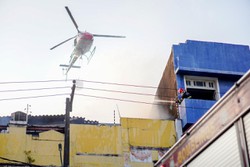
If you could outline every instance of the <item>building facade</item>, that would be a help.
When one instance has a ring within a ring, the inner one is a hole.
[[[203,116],[189,129],[184,133],[182,137],[155,165],[155,167],[174,167],[185,166],[189,167],[206,166],[236,166],[249,167],[250,161],[250,95],[250,69],[240,80],[236,82],[232,88]]]
[[[232,44],[188,40],[184,43],[181,43],[177,45],[173,45],[171,53],[168,62],[157,90],[157,98],[163,101],[177,101],[176,105],[162,103],[165,107],[165,111],[169,113],[173,119],[177,118],[181,120],[182,128],[185,131],[201,118],[239,79],[247,72],[250,67],[250,53],[249,46]],[[183,97],[183,93],[177,91],[181,89],[189,93],[190,97]]]
[[[82,166],[91,167],[95,166],[118,167],[153,167],[153,161],[157,161],[176,141],[176,130],[174,125],[174,121],[168,120],[137,119],[133,118],[121,118],[121,124],[116,125],[100,124],[70,124],[70,166],[78,167]],[[62,166],[61,161],[60,154],[63,159],[64,132],[63,127],[57,126],[30,126],[26,124],[9,124],[6,129],[2,129],[0,135],[0,141],[1,145],[0,150],[0,165],[9,164],[32,163],[33,165],[50,166]],[[60,144],[62,147],[61,152],[59,148]]]

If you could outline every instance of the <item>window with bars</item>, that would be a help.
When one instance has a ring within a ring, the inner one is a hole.
[[[187,92],[191,93],[192,99],[196,99],[213,100],[218,100],[219,98],[219,91],[217,88],[217,78],[202,77],[192,76],[185,76],[185,83]]]

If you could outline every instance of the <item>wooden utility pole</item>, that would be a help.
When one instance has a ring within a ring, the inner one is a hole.
[[[63,166],[65,167],[69,167],[70,161],[70,113],[72,110],[74,94],[76,85],[75,86],[76,81],[74,80],[73,79],[73,84],[72,89],[71,96],[70,98],[66,98],[66,105],[65,122],[64,139],[64,153]]]

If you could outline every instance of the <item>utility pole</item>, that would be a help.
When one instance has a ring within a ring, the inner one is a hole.
[[[76,84],[75,86],[76,81],[74,79],[73,82],[72,90],[70,98],[66,98],[66,105],[65,122],[64,139],[64,153],[63,166],[65,167],[69,167],[70,161],[70,112],[72,111],[73,101],[75,90]]]

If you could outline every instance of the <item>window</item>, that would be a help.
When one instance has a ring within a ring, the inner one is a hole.
[[[214,88],[214,83],[213,82],[209,82],[209,86],[210,88]]]
[[[189,80],[187,80],[186,83],[187,86],[191,86],[191,81]]]
[[[192,98],[192,99],[196,99],[213,100],[217,100],[219,99],[219,95],[217,87],[217,79],[215,78],[205,77],[189,76],[185,76],[186,90],[191,94]]]

